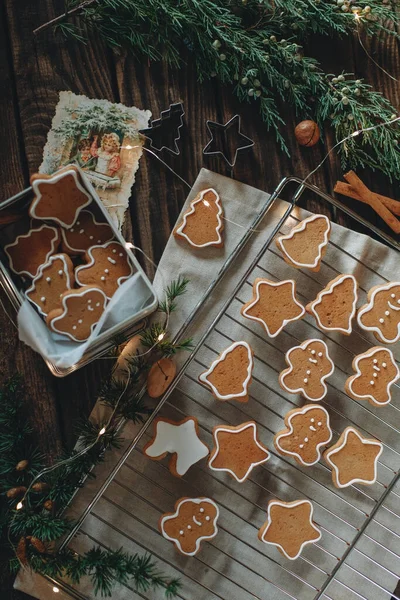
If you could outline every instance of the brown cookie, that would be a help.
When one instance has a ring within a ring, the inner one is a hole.
[[[320,329],[324,331],[338,331],[346,335],[350,335],[352,328],[352,321],[356,312],[357,296],[357,281],[353,275],[339,275],[330,282],[317,296],[317,298],[306,306],[306,310],[314,316]]]
[[[220,198],[217,192],[214,189],[210,188],[200,192],[190,204],[190,208],[184,213],[182,220],[178,223],[173,232],[175,237],[183,239],[193,247],[198,248],[202,248],[210,246],[219,247],[223,247],[222,229],[223,231],[223,211]]]
[[[253,284],[253,296],[252,300],[244,304],[241,310],[241,314],[247,318],[261,323],[269,337],[276,337],[288,323],[302,318],[305,314],[305,310],[301,303],[297,301],[295,296],[296,292],[296,283],[292,280],[288,280],[279,282],[275,282],[262,278],[256,278]]]
[[[68,255],[64,254],[56,254],[50,257],[49,261],[42,265],[33,281],[31,287],[26,291],[26,295],[31,302],[36,306],[41,314],[45,316],[51,311],[60,307],[60,298],[64,292],[73,288],[75,280],[74,275],[74,267],[72,262]]]
[[[31,183],[35,197],[30,206],[29,213],[32,218],[43,220],[51,220],[56,222],[63,227],[71,227],[75,222],[80,211],[93,201],[90,195],[81,184],[79,172],[76,167],[71,165],[63,169],[52,175],[38,174],[31,175]]]
[[[4,247],[4,250],[9,260],[10,269],[15,273],[21,275],[25,275],[32,278],[37,274],[39,268],[42,264],[46,263],[52,254],[57,251],[60,241],[60,234],[58,228],[44,225],[38,228],[33,228],[26,234],[18,236],[14,242]]]
[[[101,245],[113,239],[114,235],[112,230],[108,224],[98,222],[90,211],[82,210],[74,226],[68,229],[61,229],[62,241],[62,251],[72,256],[83,254],[93,245]]]
[[[76,280],[79,285],[92,285],[100,287],[105,293],[108,298],[111,298],[121,284],[133,274],[133,270],[127,254],[122,245],[117,242],[112,241],[102,245],[96,245],[92,247],[86,252],[85,257],[87,264],[78,267],[75,272],[75,276]]]
[[[357,319],[359,325],[363,330],[372,331],[376,338],[382,343],[389,344],[396,343],[400,338],[400,282],[390,282],[386,284],[375,286],[368,291],[368,303],[364,305],[359,309]]]
[[[208,465],[211,470],[218,471],[226,471],[240,483],[247,479],[254,467],[265,462],[270,458],[270,454],[265,446],[262,445],[258,439],[256,425],[255,421],[250,421],[237,426],[220,425],[213,428],[214,444],[214,448],[209,459]]]
[[[159,525],[160,530],[163,536],[174,543],[180,553],[189,556],[194,556],[200,549],[201,541],[214,538],[218,534],[217,522],[219,515],[219,511],[218,507],[214,501],[208,498],[201,497],[199,498],[182,498],[175,503],[175,513],[166,513],[160,518]]]
[[[206,384],[216,398],[223,401],[234,400],[241,402],[248,402],[248,387],[251,381],[251,377],[254,364],[253,361],[253,353],[248,343],[243,341],[232,343],[229,347],[225,349],[219,357],[211,364],[210,368],[199,376],[199,381]]]
[[[176,365],[172,359],[164,357],[152,365],[147,376],[147,393],[152,398],[158,398],[167,390],[175,377],[176,373]]]
[[[52,331],[66,336],[76,342],[83,342],[88,339],[103,313],[107,303],[107,298],[103,291],[99,288],[94,286],[86,286],[81,288],[69,291],[63,293],[61,299],[61,308],[54,309],[47,315],[46,322],[48,326]]]
[[[332,431],[330,427],[329,415],[324,407],[317,405],[307,405],[301,408],[297,408],[290,411],[286,414],[284,420],[286,428],[275,435],[274,440],[274,444],[278,452],[283,455],[293,456],[298,463],[304,466],[311,466],[317,463],[321,457],[321,449],[331,441],[332,437]]]
[[[300,269],[306,268],[316,272],[319,271],[322,258],[325,254],[328,245],[331,229],[331,224],[329,219],[325,215],[315,214],[305,219],[293,228],[289,234],[276,238],[276,245],[282,253],[285,261],[290,265]]]

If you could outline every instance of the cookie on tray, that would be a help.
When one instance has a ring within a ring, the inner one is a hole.
[[[44,317],[51,311],[60,306],[60,298],[63,293],[73,288],[75,280],[73,263],[68,255],[60,253],[52,256],[47,262],[40,266],[38,273],[34,278],[31,285],[26,291],[26,296],[37,308]]]
[[[73,227],[67,229],[61,228],[62,242],[62,251],[72,256],[83,254],[88,251],[91,246],[96,245],[101,245],[113,239],[114,235],[110,226],[106,223],[98,222],[92,213],[86,210],[83,210],[79,213],[79,217]]]
[[[175,228],[173,233],[176,238],[180,238],[184,240],[191,246],[195,248],[202,248],[210,246],[218,247],[222,247],[224,243],[222,235],[223,228],[223,211],[219,194],[213,188],[209,188],[200,192],[190,204],[190,208],[185,212],[182,219]]]
[[[314,214],[302,221],[292,229],[290,233],[276,238],[276,244],[278,248],[282,253],[284,260],[290,265],[298,269],[305,268],[315,272],[319,271],[322,259],[325,254],[329,241],[331,229],[331,224],[329,219],[324,215],[318,214]]]
[[[400,282],[390,282],[386,284],[375,286],[368,291],[368,302],[359,309],[357,319],[359,325],[362,329],[372,332],[379,342],[386,344],[396,343],[400,338]]]
[[[374,406],[383,406],[387,404],[391,401],[391,387],[400,377],[400,372],[391,350],[376,346],[354,358],[352,367],[356,374],[348,378],[345,384],[345,389],[348,395],[354,399],[359,400],[367,400]]]
[[[52,254],[57,251],[60,241],[60,233],[58,228],[46,225],[35,228],[31,228],[28,233],[17,237],[15,241],[5,246],[4,250],[9,260],[10,269],[16,274],[34,278],[39,270],[40,266],[47,262]]]
[[[306,310],[315,317],[318,327],[323,331],[337,331],[349,336],[352,331],[352,322],[356,312],[356,307],[358,296],[357,291],[358,285],[354,275],[339,275],[331,281],[328,284],[317,296],[317,298],[306,306]]]

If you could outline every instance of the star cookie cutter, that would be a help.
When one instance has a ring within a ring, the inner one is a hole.
[[[235,114],[228,122],[224,124],[219,123],[209,120],[206,121],[206,125],[211,138],[203,150],[203,155],[206,156],[220,155],[232,169],[235,167],[237,161],[238,153],[242,151],[251,149],[255,144],[254,140],[245,135],[241,131],[241,118],[239,114]],[[228,151],[228,134],[236,127],[237,144],[233,153]],[[223,138],[223,150],[219,149],[216,139],[216,135]]]
[[[181,137],[180,129],[183,127],[183,117],[185,114],[182,102],[170,104],[169,109],[162,111],[159,118],[151,121],[151,127],[139,131],[144,137],[150,141],[150,148],[159,152],[165,150],[177,156],[180,155],[180,149],[178,143]]]

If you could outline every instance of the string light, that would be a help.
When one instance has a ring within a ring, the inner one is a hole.
[[[105,434],[106,433],[106,429],[104,426],[99,432],[99,436],[101,436]]]
[[[54,586],[53,587],[53,592],[55,593],[59,593],[59,591],[60,591],[58,587]]]
[[[206,207],[210,207],[210,204],[207,200],[203,200],[203,202]]]
[[[160,333],[157,338],[157,341],[161,342],[164,338],[165,337],[165,333]]]
[[[20,500],[20,502],[18,502],[16,506],[16,510],[21,510],[23,508],[23,504]]]

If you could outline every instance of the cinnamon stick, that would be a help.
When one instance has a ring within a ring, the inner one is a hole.
[[[400,233],[400,221],[377,199],[376,195],[372,192],[367,187],[355,173],[354,171],[350,171],[343,176],[352,187],[375,211],[397,235]]]
[[[363,198],[354,190],[350,184],[341,181],[337,181],[337,182],[334,188],[334,192],[354,199],[365,203],[365,199]],[[373,192],[377,199],[381,201],[383,205],[391,211],[394,215],[400,216],[400,202],[388,197],[382,195],[375,192]]]

